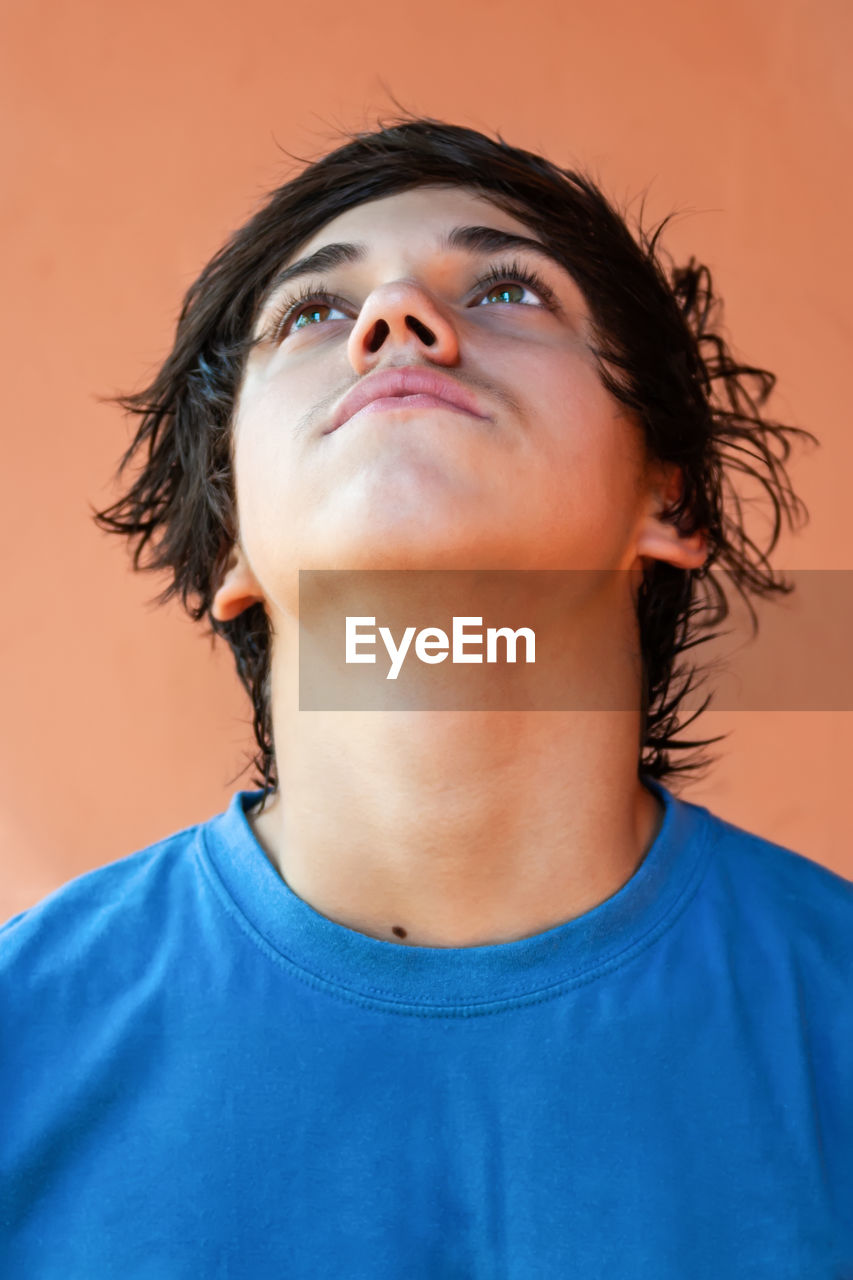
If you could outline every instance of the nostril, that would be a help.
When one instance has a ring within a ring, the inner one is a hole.
[[[414,331],[420,340],[427,346],[431,346],[436,342],[436,337],[434,333],[414,316],[406,315],[406,321],[407,327]]]
[[[377,352],[381,347],[390,333],[390,325],[383,319],[377,320],[366,341],[367,350],[372,354]],[[421,342],[426,346],[430,347],[436,343],[437,339],[435,333],[414,316],[408,314],[405,318],[406,327],[415,333]]]
[[[389,333],[389,326],[384,320],[380,319],[376,323],[368,341],[367,346],[370,353],[374,353],[379,350]]]

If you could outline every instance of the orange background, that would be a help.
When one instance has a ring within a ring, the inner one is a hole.
[[[646,196],[649,217],[682,210],[663,241],[677,257],[693,253],[708,264],[726,303],[726,326],[739,354],[779,374],[776,417],[816,430],[823,448],[798,455],[791,473],[813,516],[804,534],[784,542],[774,561],[779,568],[853,568],[849,530],[853,442],[849,415],[851,164],[851,8],[847,0],[720,0],[701,6],[670,0],[533,1],[522,6],[498,0],[300,4],[154,0],[133,7],[97,0],[19,2],[5,6],[0,82],[3,99],[3,623],[0,640],[4,721],[0,763],[0,916],[21,910],[69,878],[218,812],[249,775],[237,776],[251,749],[248,708],[226,649],[214,650],[176,606],[154,610],[155,578],[131,575],[121,542],[96,531],[87,511],[111,498],[110,476],[129,434],[120,412],[95,397],[142,387],[169,348],[180,299],[204,262],[289,169],[280,147],[311,158],[330,147],[337,127],[370,127],[393,93],[409,109],[504,133],[508,140],[591,169],[618,202]],[[853,876],[850,713],[709,713],[706,732],[733,731],[708,779],[681,792],[726,817]]]

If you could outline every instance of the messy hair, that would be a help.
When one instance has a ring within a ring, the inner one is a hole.
[[[277,271],[317,230],[353,206],[423,185],[449,185],[470,189],[521,221],[541,239],[579,285],[592,317],[592,350],[603,385],[639,422],[650,457],[680,467],[681,491],[665,514],[684,534],[704,529],[709,554],[701,570],[682,569],[657,560],[646,568],[636,601],[643,675],[641,743],[637,772],[659,779],[706,767],[705,749],[719,738],[684,739],[684,731],[709,704],[711,693],[689,717],[684,704],[702,669],[693,661],[680,662],[728,616],[732,588],[744,599],[756,624],[752,600],[793,590],[768,563],[785,521],[792,528],[808,515],[791,485],[786,466],[794,436],[816,440],[809,431],[772,421],[761,412],[777,381],[772,373],[738,361],[719,330],[719,305],[708,268],[694,259],[676,267],[658,244],[668,216],[653,232],[629,224],[586,172],[559,168],[545,158],[468,128],[424,118],[401,117],[370,132],[357,133],[276,189],[208,263],[186,293],[171,351],[148,388],[116,399],[139,425],[118,466],[117,480],[134,461],[138,472],[121,497],[93,517],[103,530],[126,535],[136,568],[169,573],[159,604],[177,595],[194,621],[206,617],[214,634],[226,639],[253,708],[255,782],[266,796],[278,788],[270,705],[271,628],[262,602],[225,623],[212,617],[211,606],[238,529],[231,438],[236,401],[258,314]],[[734,481],[755,485],[771,519],[765,546],[746,532],[743,501]]]

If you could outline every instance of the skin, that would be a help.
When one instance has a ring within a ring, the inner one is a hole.
[[[273,630],[270,703],[281,791],[250,821],[261,846],[286,883],[317,912],[351,929],[401,945],[460,947],[512,941],[552,928],[608,899],[633,875],[656,836],[662,816],[658,802],[637,779],[639,711],[438,711],[326,712],[298,710],[298,569],[576,569],[609,571],[578,604],[572,671],[579,690],[596,680],[606,650],[608,674],[634,707],[639,702],[630,642],[636,638],[632,600],[644,562],[656,559],[695,569],[707,556],[703,535],[682,536],[664,515],[678,491],[678,471],[647,458],[640,429],[603,387],[589,351],[590,317],[583,296],[567,271],[533,249],[500,253],[442,248],[441,239],[455,227],[476,225],[531,236],[530,229],[473,192],[429,186],[364,204],[331,221],[300,248],[297,258],[336,241],[363,245],[362,259],[310,276],[341,301],[274,338],[269,324],[279,297],[268,298],[255,330],[266,338],[252,351],[239,395],[232,439],[240,530],[212,609],[223,620],[262,600]],[[483,419],[432,407],[372,413],[328,433],[335,407],[344,393],[375,371],[409,365],[443,370],[476,395]],[[485,270],[513,259],[536,272],[555,294],[556,310],[526,285],[474,287]]]

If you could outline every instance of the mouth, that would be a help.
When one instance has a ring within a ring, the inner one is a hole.
[[[333,415],[331,424],[323,434],[329,434],[357,417],[371,413],[401,410],[445,410],[484,420],[489,418],[474,396],[453,378],[435,369],[409,366],[390,369],[368,375],[345,395]]]

